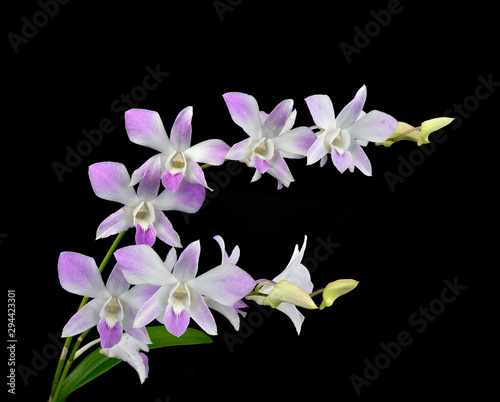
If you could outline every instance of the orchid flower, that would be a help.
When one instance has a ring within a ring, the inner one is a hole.
[[[281,283],[279,291],[288,290],[293,290],[291,284],[299,288],[307,295],[312,292],[313,286],[309,271],[301,262],[303,258],[307,241],[306,235],[301,249],[296,245],[290,261],[284,271],[277,276],[271,281],[266,280],[256,281],[265,283],[259,290],[259,295],[246,296],[247,299],[253,300],[259,304],[273,306],[275,299],[269,303],[265,301],[268,297],[263,295],[270,295],[275,288]],[[277,305],[276,309],[281,311],[289,316],[295,326],[298,334],[300,334],[302,324],[305,318],[298,310],[296,305],[285,301]],[[307,303],[303,303],[302,307],[311,308],[317,308],[312,300]]]
[[[217,311],[226,317],[237,331],[239,330],[240,322],[238,314],[240,314],[244,317],[246,316],[246,312],[242,309],[248,307],[242,300],[238,300],[234,305],[230,306],[223,305],[208,297],[203,297],[209,308]],[[221,264],[228,263],[236,265],[239,259],[240,253],[239,247],[235,246],[230,256],[228,255],[225,249],[225,243],[221,236],[215,236],[214,238],[220,246],[222,254],[222,259]]]
[[[224,162],[229,146],[221,140],[216,139],[206,140],[191,147],[191,139],[192,131],[191,122],[194,109],[190,106],[182,110],[178,115],[173,125],[169,139],[158,112],[142,109],[130,109],[125,114],[125,120],[126,130],[130,140],[134,143],[148,147],[161,152],[148,160],[132,174],[131,186],[142,180],[149,168],[159,160],[162,168],[161,180],[165,188],[171,191],[176,191],[183,180],[190,183],[208,188],[204,174],[198,162],[214,165],[220,165]]]
[[[227,155],[227,159],[245,162],[248,166],[257,168],[252,181],[258,180],[266,171],[278,180],[278,188],[288,187],[294,179],[283,157],[295,158],[305,157],[309,148],[317,138],[308,127],[299,127],[291,129],[290,121],[293,125],[295,115],[293,111],[293,100],[289,99],[280,102],[269,115],[260,112],[257,102],[253,96],[237,92],[231,92],[223,95],[225,101],[234,122],[244,130],[250,137],[232,146]]]
[[[128,335],[129,334],[124,334],[121,339],[120,342],[110,348],[103,348],[98,352],[108,357],[119,359],[125,361],[135,369],[139,376],[141,383],[143,383],[148,376],[149,369],[147,356],[143,353],[139,353],[140,348],[141,349],[147,352],[149,349],[147,345]]]
[[[100,198],[121,203],[125,206],[112,214],[101,223],[97,230],[96,239],[103,238],[126,230],[135,226],[136,230],[136,244],[142,244],[153,245],[157,237],[164,242],[174,247],[182,247],[179,236],[168,219],[162,211],[176,210],[191,213],[196,212],[201,206],[204,200],[205,192],[204,188],[186,182],[181,184],[176,192],[164,191],[158,196],[159,184],[159,179],[161,172],[160,161],[156,159],[155,163],[150,164],[148,172],[138,186],[137,193],[130,184],[130,177],[125,166],[121,163],[111,162],[96,163],[89,167],[89,175],[92,187],[96,195]]]
[[[371,176],[372,171],[370,161],[357,141],[382,142],[389,138],[398,126],[397,120],[385,113],[378,111],[371,111],[360,118],[366,98],[366,86],[362,86],[358,91],[352,101],[346,105],[336,118],[330,97],[326,95],[314,95],[306,98],[306,102],[315,123],[321,130],[318,137],[307,153],[307,164],[309,165],[321,160],[321,167],[326,163],[327,155],[330,152],[334,166],[342,173],[352,164],[357,167],[366,175]]]
[[[168,331],[178,337],[184,333],[191,318],[206,332],[210,335],[217,335],[217,328],[214,318],[203,297],[207,297],[224,306],[232,306],[246,295],[254,288],[255,284],[250,275],[232,263],[224,263],[212,269],[197,277],[198,263],[201,249],[199,241],[195,241],[186,247],[177,259],[176,251],[172,247],[164,263],[153,249],[144,245],[129,246],[117,250],[114,254],[122,269],[125,277],[132,284],[151,284],[161,286],[157,292],[138,311],[134,326],[139,327],[146,325],[156,318],[163,323]]]
[[[130,284],[126,281],[119,266],[115,265],[105,285],[95,262],[93,258],[75,252],[64,252],[59,255],[58,266],[59,279],[62,287],[69,292],[82,296],[94,298],[82,307],[68,322],[63,329],[62,337],[68,337],[79,334],[96,325],[101,339],[102,346],[108,348],[117,344],[122,337],[123,331],[145,344],[151,343],[150,339],[145,328],[134,328],[135,312],[159,287],[148,285],[137,286],[129,289]]]

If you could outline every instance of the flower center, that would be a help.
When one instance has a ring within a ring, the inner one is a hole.
[[[134,225],[139,224],[144,231],[148,230],[149,225],[153,223],[155,219],[154,207],[150,203],[146,201],[141,201],[132,211]]]
[[[109,327],[113,328],[115,324],[123,319],[123,312],[121,304],[118,298],[113,296],[101,312],[101,317],[105,319]]]
[[[172,294],[169,299],[169,304],[171,304],[174,312],[177,316],[180,315],[183,310],[187,308],[190,304],[190,299],[189,292],[182,281],[177,288]]]
[[[173,168],[180,169],[184,168],[185,164],[184,158],[182,154],[178,152],[171,160],[171,165]]]
[[[186,160],[183,153],[178,151],[175,151],[170,154],[165,163],[165,168],[173,174],[179,173],[183,172],[186,168]]]
[[[253,152],[257,154],[261,157],[266,160],[271,159],[274,155],[274,143],[269,139],[265,138],[254,148]]]
[[[334,148],[341,156],[348,147],[349,147],[350,143],[350,135],[347,130],[346,130],[339,127],[329,133],[325,137],[325,145],[327,149],[331,152]]]

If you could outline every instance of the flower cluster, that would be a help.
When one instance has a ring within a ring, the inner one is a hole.
[[[305,158],[308,166],[319,161],[323,167],[329,154],[335,167],[341,172],[357,168],[366,175],[371,175],[371,164],[362,148],[367,142],[385,142],[399,126],[392,116],[379,111],[363,112],[367,89],[364,85],[336,117],[330,97],[323,95],[312,95],[305,100],[315,125],[293,128],[297,114],[291,99],[283,100],[268,114],[260,110],[256,100],[250,95],[236,92],[226,93],[223,97],[232,119],[250,137],[230,146],[220,139],[212,139],[191,145],[193,108],[188,106],[179,113],[172,126],[169,137],[157,112],[141,109],[131,109],[125,113],[125,126],[130,141],[158,151],[130,175],[126,167],[118,162],[95,163],[89,167],[89,178],[95,194],[100,198],[119,203],[122,207],[102,221],[97,230],[96,239],[103,238],[135,228],[135,245],[126,246],[114,251],[116,263],[105,283],[93,258],[74,252],[61,252],[58,263],[59,280],[64,290],[91,299],[65,324],[62,337],[72,337],[96,326],[100,337],[102,354],[127,361],[136,369],[142,382],[148,375],[147,358],[140,350],[146,351],[152,342],[145,326],[157,319],[169,333],[179,338],[185,333],[192,319],[208,335],[217,335],[217,326],[211,310],[215,310],[227,318],[237,331],[248,300],[280,310],[290,318],[299,335],[305,316],[296,308],[319,309],[311,297],[322,292],[324,297],[320,309],[331,305],[335,298],[353,289],[358,283],[352,279],[331,282],[327,287],[314,292],[309,272],[302,262],[306,248],[307,236],[301,248],[296,247],[285,270],[273,278],[255,280],[238,265],[240,251],[237,245],[229,256],[222,237],[216,236],[222,255],[221,264],[198,275],[201,246],[199,241],[192,242],[178,255],[177,249],[182,247],[181,239],[164,212],[172,211],[195,212],[199,210],[209,189],[202,169],[210,165],[221,165],[226,160],[239,160],[255,170],[253,182],[267,172],[277,180],[279,190],[295,181],[285,159]],[[157,238],[171,247],[164,261],[152,247]]]

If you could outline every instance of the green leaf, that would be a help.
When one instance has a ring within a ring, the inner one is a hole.
[[[153,344],[149,345],[149,348],[152,349],[170,346],[192,345],[201,344],[208,344],[214,341],[205,333],[195,329],[187,328],[185,333],[182,336],[178,337],[169,333],[163,325],[161,326],[147,327],[148,333]]]
[[[74,391],[112,368],[123,360],[113,359],[99,353],[100,347],[93,351],[81,361],[78,365],[67,377],[62,385],[60,396],[57,401],[63,401]]]
[[[99,347],[86,356],[78,365],[67,377],[62,385],[62,387],[58,401],[62,402],[73,392],[77,389],[103,374],[121,362],[122,360],[107,357],[98,352],[102,349]],[[176,346],[202,344],[208,344],[213,342],[211,338],[205,333],[195,329],[187,328],[185,333],[181,337],[177,337],[169,333],[164,326],[155,326],[147,328],[150,338],[153,343],[149,345],[150,349],[172,346]]]

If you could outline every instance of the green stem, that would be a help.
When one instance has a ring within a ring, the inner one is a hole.
[[[50,394],[49,402],[56,402],[61,389],[62,384],[74,359],[74,356],[85,336],[90,330],[90,329],[81,334],[73,348],[68,360],[66,359],[73,337],[67,337],[58,362]],[[99,271],[101,274],[127,231],[119,233],[99,266]],[[83,297],[78,310],[80,310],[87,302],[89,298],[87,297]]]
[[[326,289],[325,288],[321,288],[323,289],[320,289],[316,291],[315,291],[308,295],[311,297],[311,298],[319,294],[324,293],[322,292]]]

